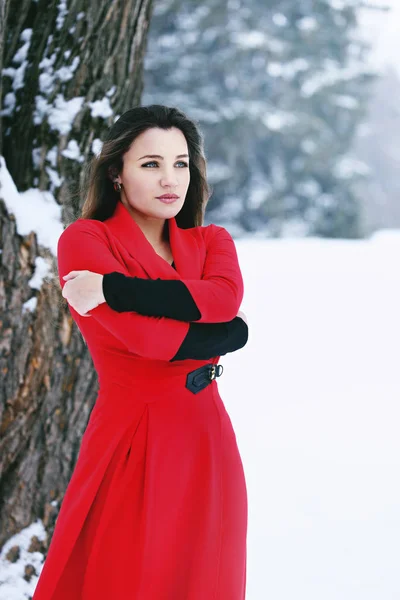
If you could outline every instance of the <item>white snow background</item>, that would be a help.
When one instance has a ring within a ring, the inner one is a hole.
[[[245,294],[242,308],[249,319],[249,343],[240,351],[220,358],[225,370],[217,384],[235,429],[245,471],[249,504],[247,600],[398,600],[400,596],[399,562],[400,554],[400,403],[399,362],[400,319],[400,280],[399,276],[400,231],[377,231],[371,239],[354,241],[317,239],[240,240],[236,243],[245,284]],[[39,521],[4,544],[0,559],[0,600],[23,600],[33,592],[37,577],[26,583],[22,576],[25,564],[31,563],[40,571],[42,554],[26,552],[32,534],[44,537],[43,529]],[[18,229],[24,231],[25,224],[19,213],[21,200],[2,161],[0,185],[17,220]],[[51,207],[38,232],[39,239],[53,241],[62,229]],[[21,544],[21,559],[12,565],[3,557],[14,544]]]
[[[400,249],[400,231],[378,233],[367,241],[287,240],[239,243],[238,248],[246,287],[243,309],[249,320],[249,342],[241,351],[221,358],[225,371],[219,382],[219,388],[235,429],[247,479],[249,502],[247,600],[398,600],[400,596],[400,439],[399,432],[400,410],[399,354],[400,336],[400,279],[398,265]]]

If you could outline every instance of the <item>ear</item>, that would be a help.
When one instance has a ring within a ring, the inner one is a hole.
[[[108,174],[110,178],[114,183],[119,174],[117,168],[112,166],[108,168]]]

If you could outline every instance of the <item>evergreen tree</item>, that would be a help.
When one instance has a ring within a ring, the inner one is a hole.
[[[199,5],[195,0],[160,0],[155,4],[145,64],[145,87],[142,103],[159,102],[178,106],[198,121],[204,133],[210,180],[214,191],[207,210],[207,218],[226,226],[235,234],[252,231],[260,235],[275,236],[291,234],[337,237],[357,237],[359,233],[359,207],[354,192],[354,184],[364,173],[364,166],[348,155],[356,128],[363,116],[371,77],[364,63],[366,48],[355,36],[360,0],[270,0],[266,6],[265,0],[210,0]]]

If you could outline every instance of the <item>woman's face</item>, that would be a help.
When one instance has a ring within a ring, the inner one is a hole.
[[[144,216],[166,219],[176,216],[181,209],[184,203],[190,180],[188,148],[185,136],[180,129],[174,127],[168,130],[152,127],[140,134],[134,141],[129,149],[123,156],[123,169],[116,180],[122,184],[121,199],[124,204],[128,204],[130,208]],[[158,197],[166,194],[175,194],[179,197],[169,204],[161,201]]]

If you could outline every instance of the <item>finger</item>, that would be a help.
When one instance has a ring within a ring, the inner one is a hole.
[[[70,271],[67,275],[63,276],[63,279],[68,280],[72,279],[79,275],[79,273],[82,271]]]

